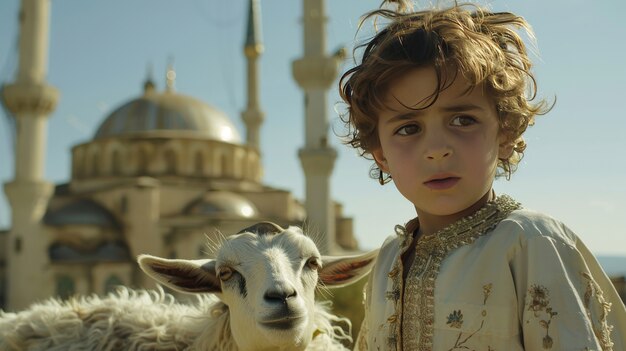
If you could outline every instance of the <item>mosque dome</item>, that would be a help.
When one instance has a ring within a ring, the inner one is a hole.
[[[209,191],[200,198],[188,205],[184,212],[189,215],[220,216],[246,218],[251,218],[258,217],[259,213],[255,205],[242,196],[231,192],[221,191]]]
[[[164,92],[157,92],[151,87],[147,87],[145,94],[124,104],[112,112],[99,127],[93,139],[99,139],[113,137],[139,134],[144,135],[148,134],[156,136],[173,131],[184,133],[188,136],[221,141],[234,144],[241,144],[241,137],[232,123],[225,113],[197,99],[168,90]]]

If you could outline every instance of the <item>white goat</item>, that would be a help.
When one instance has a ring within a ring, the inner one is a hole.
[[[139,264],[142,270],[162,284],[181,292],[200,293],[195,304],[178,303],[160,288],[156,291],[135,291],[123,288],[105,298],[92,297],[72,298],[66,302],[51,299],[18,313],[0,313],[0,350],[275,350],[343,350],[341,339],[350,339],[350,335],[336,324],[341,322],[349,324],[348,320],[329,313],[324,305],[314,301],[315,290],[321,287],[336,287],[350,284],[369,272],[377,254],[377,250],[357,256],[330,257],[321,255],[312,240],[297,227],[281,228],[274,223],[262,222],[226,239],[218,250],[216,259],[194,260],[165,259],[147,255],[139,256]]]

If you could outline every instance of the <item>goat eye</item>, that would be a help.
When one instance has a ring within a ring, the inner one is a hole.
[[[221,281],[226,281],[231,278],[233,274],[233,270],[229,267],[221,267],[218,272],[218,276]]]
[[[321,266],[321,264],[318,258],[316,257],[312,257],[308,259],[306,263],[307,267],[308,267],[313,270],[318,270]]]

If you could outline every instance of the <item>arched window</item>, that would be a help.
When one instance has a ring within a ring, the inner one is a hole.
[[[220,157],[220,165],[221,177],[225,177],[230,176],[230,171],[228,167],[228,158],[225,154],[221,154]]]
[[[241,178],[242,176],[242,168],[244,165],[243,158],[239,152],[235,152],[233,155],[233,159],[232,164],[233,162],[231,176],[235,178]]]
[[[148,157],[147,153],[143,148],[139,148],[137,151],[137,175],[146,175],[148,170]]]
[[[203,175],[204,173],[203,168],[204,170],[204,160],[202,152],[199,151],[195,153],[194,160],[194,168],[195,174],[199,175]]]
[[[100,160],[99,153],[98,151],[94,151],[92,154],[92,165],[93,167],[92,174],[96,176],[100,175]]]
[[[124,284],[122,280],[118,277],[115,275],[111,275],[105,282],[104,289],[104,293],[107,294],[115,291],[118,286],[123,286]]]
[[[165,162],[165,173],[168,174],[176,174],[177,167],[176,166],[176,162],[177,160],[175,152],[171,149],[167,149],[164,154]]]
[[[14,246],[14,250],[16,253],[20,253],[22,249],[22,240],[21,236],[17,236],[16,238],[15,236]]]
[[[120,175],[121,173],[121,161],[122,163],[121,156],[119,150],[114,150],[111,157],[111,174],[114,175]]]
[[[93,168],[92,163],[93,165],[93,159],[89,153],[85,152],[83,156],[83,170],[82,175],[86,177],[87,176],[89,176],[93,174]]]
[[[66,275],[62,275],[57,278],[56,285],[56,295],[60,298],[64,300],[68,299],[70,297],[75,294],[75,283],[72,277]]]

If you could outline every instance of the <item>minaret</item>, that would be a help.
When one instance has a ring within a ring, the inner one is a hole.
[[[260,150],[260,127],[264,120],[264,113],[261,111],[259,101],[259,80],[258,59],[263,51],[263,47],[261,39],[260,5],[259,0],[249,0],[249,9],[246,39],[244,47],[244,51],[247,61],[247,104],[246,109],[242,114],[242,118],[246,126],[247,132],[246,140],[248,145]]]
[[[336,157],[336,151],[328,145],[329,119],[327,113],[327,91],[335,80],[338,73],[338,60],[336,56],[326,56],[325,11],[325,0],[303,0],[304,4],[303,20],[304,32],[304,56],[293,62],[293,76],[305,93],[305,145],[299,151],[299,155],[306,179],[306,193],[305,206],[307,213],[309,227],[313,231],[319,232],[327,239],[321,248],[323,253],[329,253],[335,250],[335,218],[330,189],[330,178]]]
[[[12,210],[12,227],[8,236],[7,247],[7,310],[23,309],[36,300],[46,296],[47,292],[39,287],[51,287],[54,283],[44,274],[49,262],[47,249],[48,240],[44,233],[41,221],[53,191],[53,184],[44,180],[45,152],[48,115],[56,108],[59,92],[45,82],[47,67],[50,0],[22,0],[19,18],[20,31],[18,72],[14,83],[5,86],[2,91],[3,102],[16,119],[15,162],[15,172],[13,181],[5,184],[4,189]]]
[[[175,85],[176,73],[174,69],[173,63],[173,59],[170,59],[170,64],[169,62],[166,74],[166,92],[174,92],[175,90]]]
[[[156,91],[156,86],[153,80],[152,67],[150,66],[147,73],[147,77],[145,81],[144,82],[144,95],[152,94]]]

